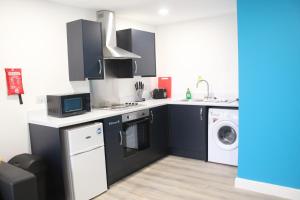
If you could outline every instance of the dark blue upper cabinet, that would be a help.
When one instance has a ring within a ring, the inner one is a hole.
[[[131,69],[127,71],[131,71],[133,76],[152,77],[156,77],[156,66],[155,37],[155,33],[147,32],[134,29],[127,29],[123,30],[117,31],[117,45],[121,48],[134,53],[142,57],[143,58],[130,60],[130,64],[125,66]]]
[[[87,79],[103,79],[104,75],[103,64],[104,66],[103,54],[101,28],[101,24],[97,22],[85,20],[78,20],[71,22],[67,23],[67,32],[68,50],[69,72],[69,81],[79,81]]]

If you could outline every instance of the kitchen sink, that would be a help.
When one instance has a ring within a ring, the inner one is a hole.
[[[210,99],[205,98],[203,99],[193,99],[191,100],[183,99],[179,101],[186,102],[195,102],[210,103],[231,103],[237,100],[220,99],[216,98],[208,98]]]

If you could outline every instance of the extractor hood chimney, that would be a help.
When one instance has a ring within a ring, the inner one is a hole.
[[[133,53],[117,47],[116,32],[115,16],[114,12],[105,10],[100,10],[102,11],[97,11],[97,21],[102,23],[102,31],[103,49],[104,59],[133,59],[140,58],[142,57]]]

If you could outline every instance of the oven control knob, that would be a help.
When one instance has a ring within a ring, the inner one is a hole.
[[[127,116],[127,119],[129,119],[129,116]]]

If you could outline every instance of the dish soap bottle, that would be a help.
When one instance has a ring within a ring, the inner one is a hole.
[[[187,100],[191,100],[192,99],[192,95],[190,90],[188,87],[186,93],[186,98]]]

